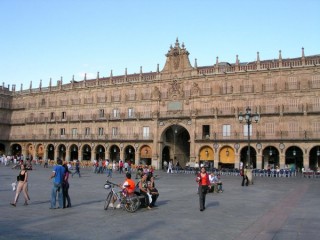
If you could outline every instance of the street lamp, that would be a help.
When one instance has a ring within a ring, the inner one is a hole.
[[[252,124],[252,120],[253,121],[257,123],[260,119],[260,115],[258,113],[252,114],[251,112],[251,108],[247,106],[246,111],[243,115],[240,111],[240,113],[238,117],[240,123],[244,122],[242,121],[244,120],[247,125],[248,145],[247,157],[247,161],[249,164],[249,166],[253,165],[251,164],[250,147],[250,125]]]

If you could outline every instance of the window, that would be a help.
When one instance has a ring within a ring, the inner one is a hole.
[[[66,112],[62,112],[62,119],[65,120],[66,118]]]
[[[274,135],[275,131],[274,133],[275,129],[274,128],[274,123],[272,122],[268,123],[265,124],[265,129],[266,135]]]
[[[53,136],[54,132],[54,130],[55,129],[51,128],[49,130],[49,136]]]
[[[77,136],[77,128],[72,128],[71,132],[72,130],[72,136]]]
[[[231,125],[225,124],[227,125],[223,125],[223,137],[230,137],[231,135]]]
[[[101,136],[104,134],[104,128],[100,128],[102,127],[98,128],[98,135]]]
[[[128,111],[128,118],[130,118],[134,117],[134,112],[133,108],[129,108]]]
[[[292,122],[288,122],[288,132],[289,136],[294,137],[298,137],[299,135],[299,122],[295,121],[290,121]]]
[[[104,118],[104,109],[100,109],[99,112],[99,118]]]
[[[119,109],[113,109],[113,118],[119,118]]]
[[[54,120],[55,116],[54,112],[51,112],[50,115],[50,120]]]
[[[134,89],[130,89],[129,92],[128,96],[128,100],[135,100],[135,90]]]
[[[41,106],[45,106],[46,102],[45,98],[44,100],[43,98],[41,101]]]
[[[149,127],[143,127],[143,137],[144,139],[148,139],[149,137],[149,133],[150,133],[149,131]]]
[[[211,110],[210,112],[211,108],[211,104],[207,103],[203,103],[203,113],[207,115],[210,115],[211,114]]]
[[[248,134],[248,129],[249,131],[250,136],[252,136],[252,125],[248,125],[250,126],[248,127],[247,123],[246,125],[243,125],[243,128],[244,136],[246,136],[247,138]]]
[[[112,136],[117,136],[118,134],[118,128],[116,127],[112,127]]]
[[[210,137],[210,126],[208,125],[204,125],[202,126],[203,138],[209,139]]]
[[[90,129],[91,128],[87,127],[85,129],[85,134],[86,136],[90,135]]]
[[[65,128],[61,128],[60,131],[60,135],[63,136],[65,135]]]

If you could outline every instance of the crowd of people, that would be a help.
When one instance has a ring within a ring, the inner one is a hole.
[[[154,169],[152,166],[144,165],[135,166],[137,183],[132,178],[131,172],[132,167],[129,161],[124,162],[121,160],[118,162],[99,159],[93,164],[94,168],[94,173],[106,173],[108,177],[112,177],[112,172],[117,170],[119,174],[125,173],[125,182],[118,186],[127,192],[129,194],[135,194],[143,197],[140,198],[142,203],[147,209],[151,209],[156,206],[156,203],[159,196],[159,192],[155,185],[155,180]],[[80,164],[77,159],[74,165],[69,162],[63,162],[59,158],[56,165],[54,165],[50,179],[52,179],[53,185],[51,190],[50,209],[65,208],[71,208],[71,199],[69,195],[69,177],[78,174],[81,178],[80,169]],[[222,193],[223,191],[221,177],[219,174],[211,173],[207,173],[205,167],[200,167],[200,171],[197,175],[198,190],[199,198],[200,211],[204,211],[205,209],[206,194],[210,192]],[[15,163],[20,167],[20,171],[17,180],[12,189],[16,191],[13,202],[9,203],[13,206],[16,207],[19,197],[22,191],[24,198],[24,205],[28,205],[28,201],[30,201],[28,190],[28,172],[27,163],[30,164],[30,161],[19,160]],[[248,178],[246,174],[246,168],[244,168],[243,181],[242,185],[247,184]],[[173,165],[173,164],[170,160],[167,171],[169,174]],[[112,207],[114,207],[115,202],[111,202]]]

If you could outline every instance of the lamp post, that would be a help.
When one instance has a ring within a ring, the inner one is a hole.
[[[250,168],[252,164],[252,162],[251,164],[250,148],[250,126],[252,123],[252,121],[256,122],[257,124],[260,119],[260,115],[258,113],[252,114],[251,112],[251,108],[247,106],[246,111],[243,115],[240,111],[240,113],[238,117],[240,123],[244,122],[242,121],[244,120],[247,125],[248,144],[247,159],[247,163],[249,163]]]

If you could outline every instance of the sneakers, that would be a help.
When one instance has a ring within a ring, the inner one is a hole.
[[[114,208],[114,204],[112,202],[111,204],[110,202],[109,207]]]
[[[117,204],[116,208],[119,209],[121,208],[120,202],[119,204]]]

